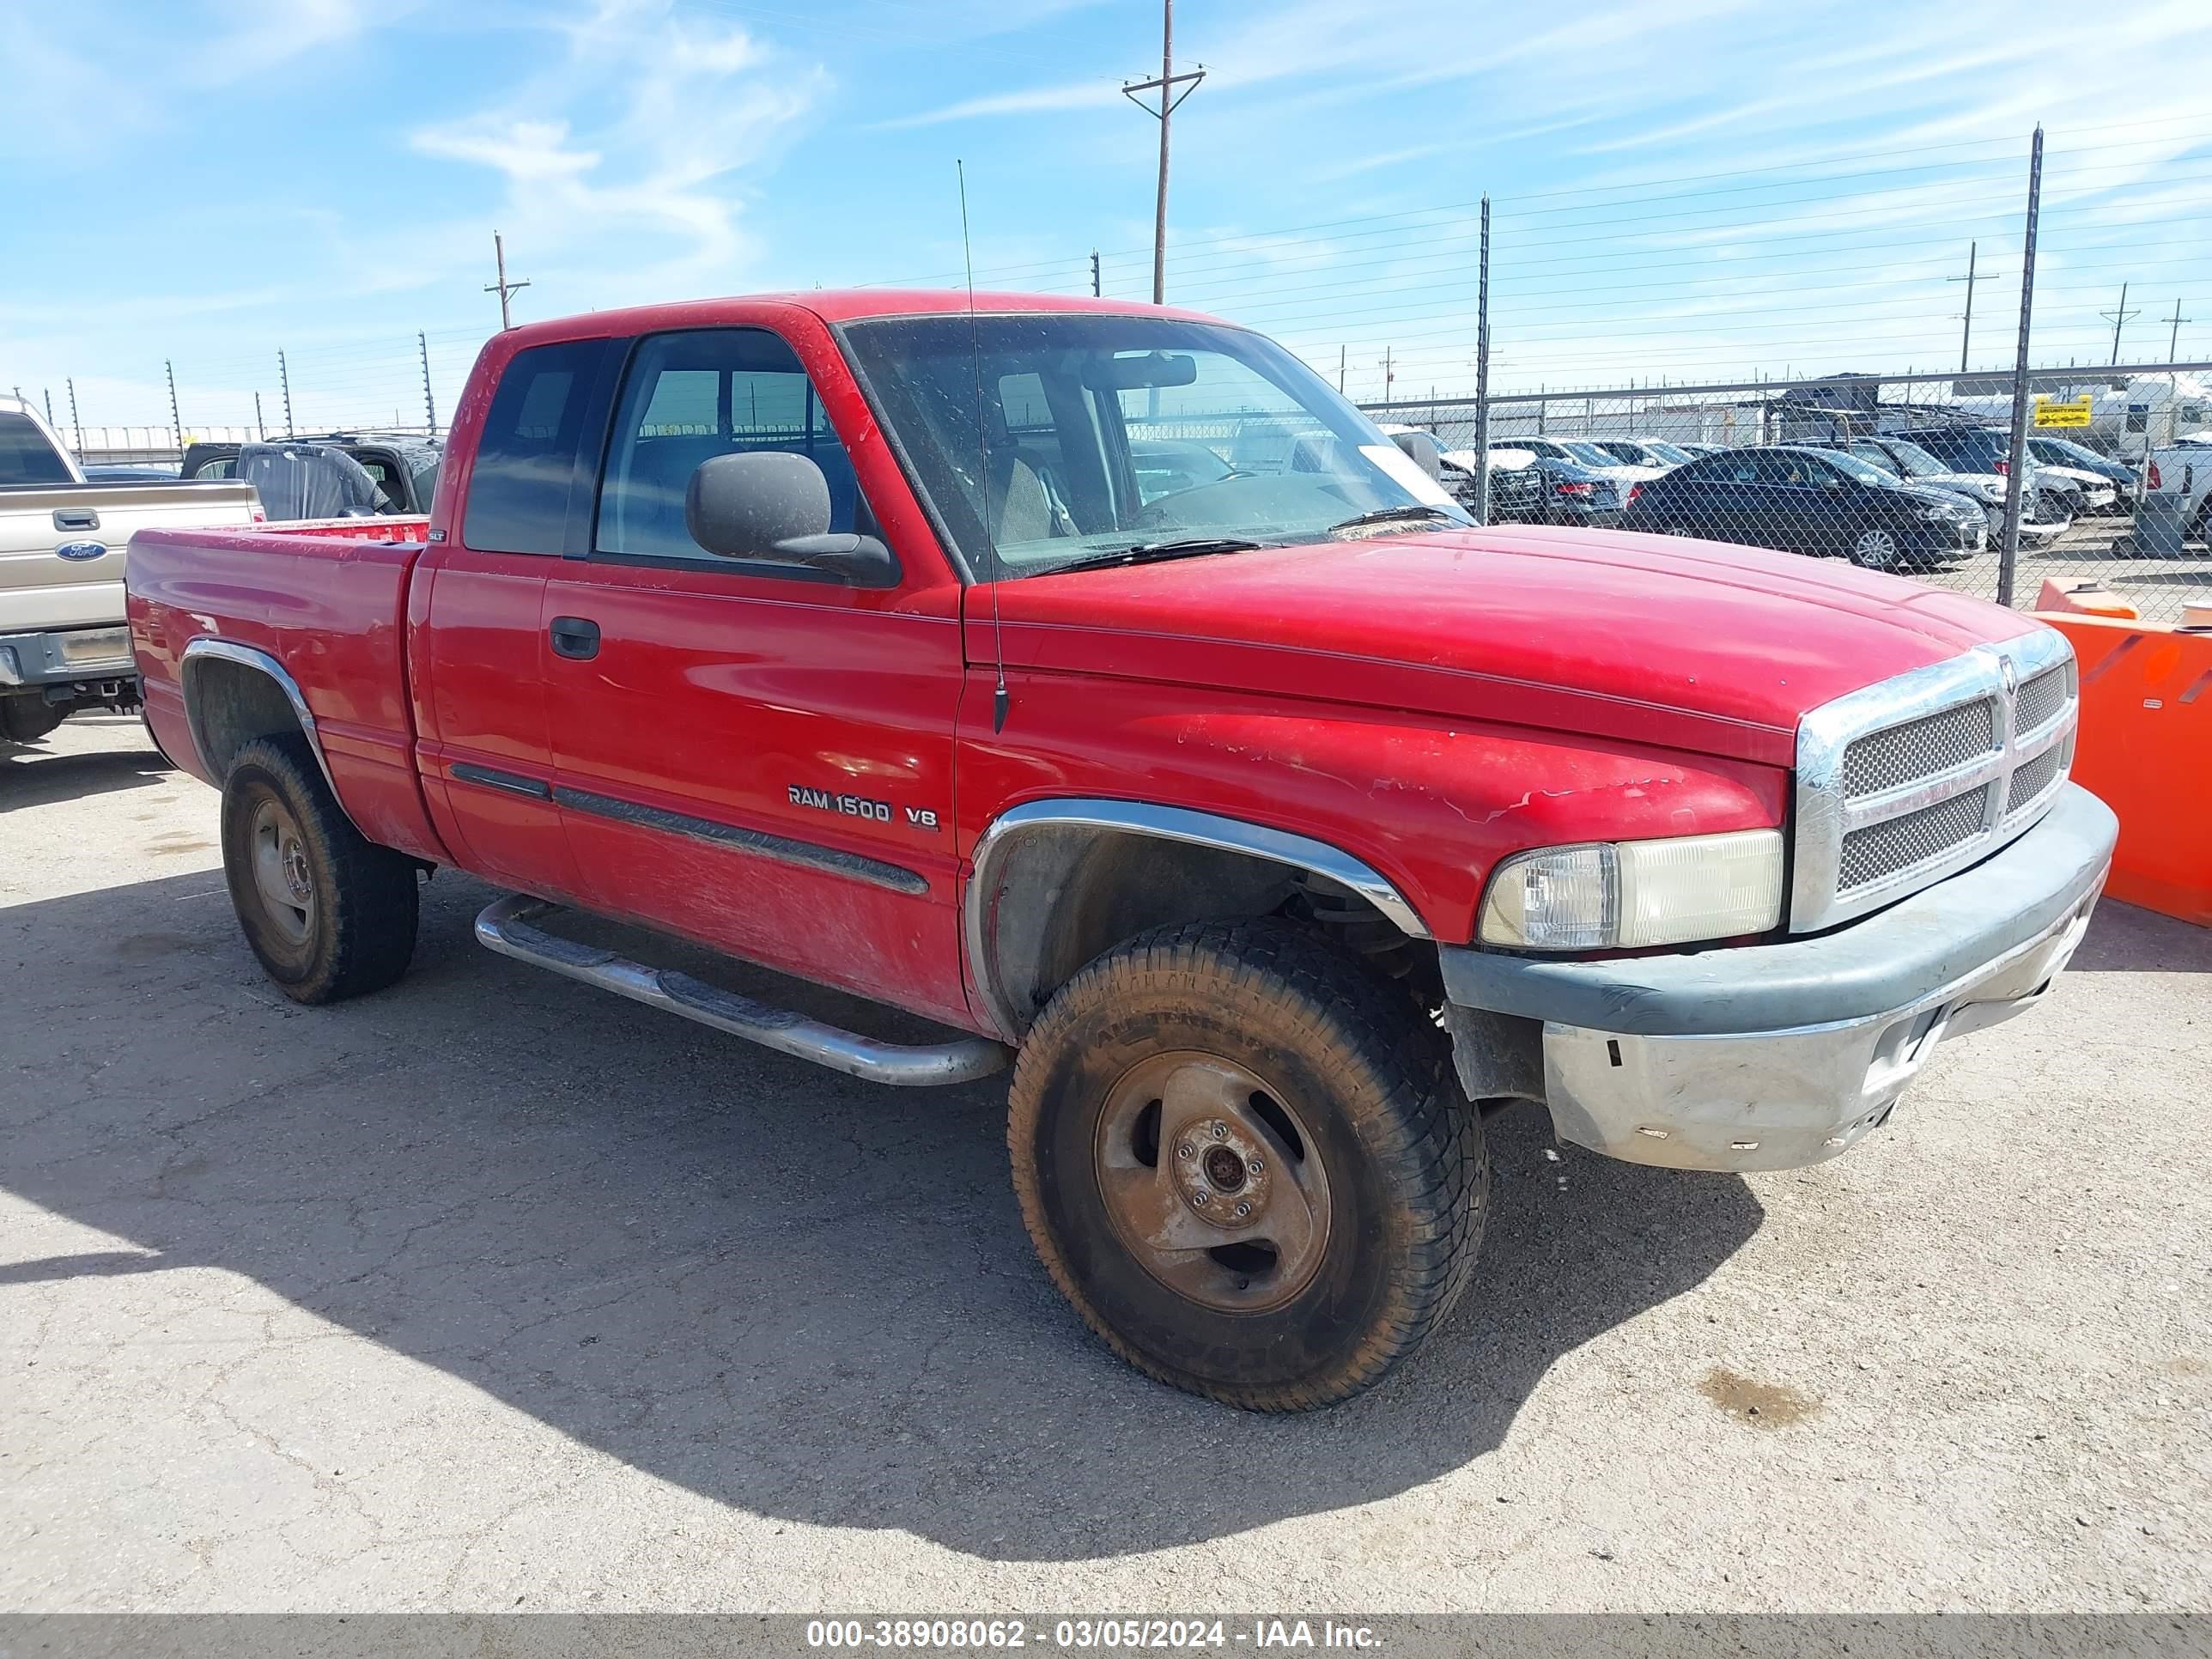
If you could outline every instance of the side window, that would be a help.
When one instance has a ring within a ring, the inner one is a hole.
[[[853,465],[793,351],[778,335],[759,329],[717,329],[652,336],[639,343],[618,400],[600,495],[593,547],[599,552],[623,556],[709,560],[715,558],[693,541],[685,525],[684,501],[690,477],[703,461],[731,453],[775,451],[807,455],[821,467],[830,488],[832,532],[872,532],[874,523],[860,497]]]
[[[592,339],[531,348],[517,354],[503,373],[483,428],[469,481],[462,538],[467,547],[483,551],[561,555],[564,550],[568,510],[581,471],[587,489],[589,459],[579,454],[586,439],[586,411],[605,356],[616,342]]]

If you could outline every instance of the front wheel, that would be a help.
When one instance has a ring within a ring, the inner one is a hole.
[[[366,840],[340,808],[303,738],[287,736],[257,739],[239,750],[223,784],[222,841],[226,879],[246,939],[268,976],[295,1001],[329,1003],[386,988],[404,975],[415,945],[418,912],[416,868],[404,855]]]
[[[1899,549],[1895,537],[1887,530],[1875,528],[1863,531],[1853,543],[1850,556],[1851,562],[1863,568],[1882,571],[1893,569],[1899,561]]]
[[[1086,966],[1055,995],[1024,1044],[1012,1090],[1009,1139],[1015,1186],[1028,1230],[1049,1274],[1088,1325],[1137,1369],[1172,1385],[1247,1409],[1291,1412],[1336,1403],[1371,1385],[1424,1338],[1464,1289],[1480,1245],[1488,1183],[1480,1123],[1449,1082],[1443,1041],[1400,988],[1352,957],[1280,921],[1204,923],[1144,934]]]

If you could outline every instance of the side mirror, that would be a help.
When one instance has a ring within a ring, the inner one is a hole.
[[[818,464],[805,455],[764,451],[718,455],[702,463],[692,474],[685,495],[685,526],[694,542],[710,553],[725,558],[794,562],[830,573],[860,586],[895,586],[902,573],[896,557],[880,540],[870,536],[830,533],[832,509],[827,481]]]
[[[1440,450],[1434,437],[1426,432],[1408,431],[1390,434],[1396,447],[1417,464],[1432,479],[1439,479],[1441,475]]]

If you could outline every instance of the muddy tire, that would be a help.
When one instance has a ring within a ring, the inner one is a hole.
[[[221,837],[226,880],[247,943],[268,975],[289,998],[306,1004],[328,1003],[385,988],[405,973],[414,946],[417,925],[417,878],[411,860],[365,839],[340,810],[304,738],[285,736],[257,739],[239,751],[224,781]]]
[[[1023,1044],[1012,1090],[1009,1139],[1015,1187],[1028,1231],[1048,1271],[1079,1315],[1124,1359],[1156,1379],[1241,1408],[1284,1413],[1335,1404],[1373,1384],[1438,1322],[1468,1282],[1485,1221],[1489,1174],[1480,1124],[1449,1079],[1446,1042],[1408,998],[1355,957],[1285,923],[1265,920],[1188,925],[1144,934],[1082,969],[1053,999]]]

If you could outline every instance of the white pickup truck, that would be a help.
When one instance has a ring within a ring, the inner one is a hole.
[[[2145,501],[2147,507],[2171,511],[2180,525],[2184,541],[2195,541],[2212,549],[2212,432],[2185,435],[2172,445],[2150,450],[2145,469]]]
[[[88,483],[76,462],[33,409],[20,399],[0,396],[0,742],[33,742],[76,710],[96,708],[125,710],[139,706],[139,683],[125,619],[125,557],[130,537],[139,529],[221,527],[256,522],[264,517],[252,486],[229,483]]]

